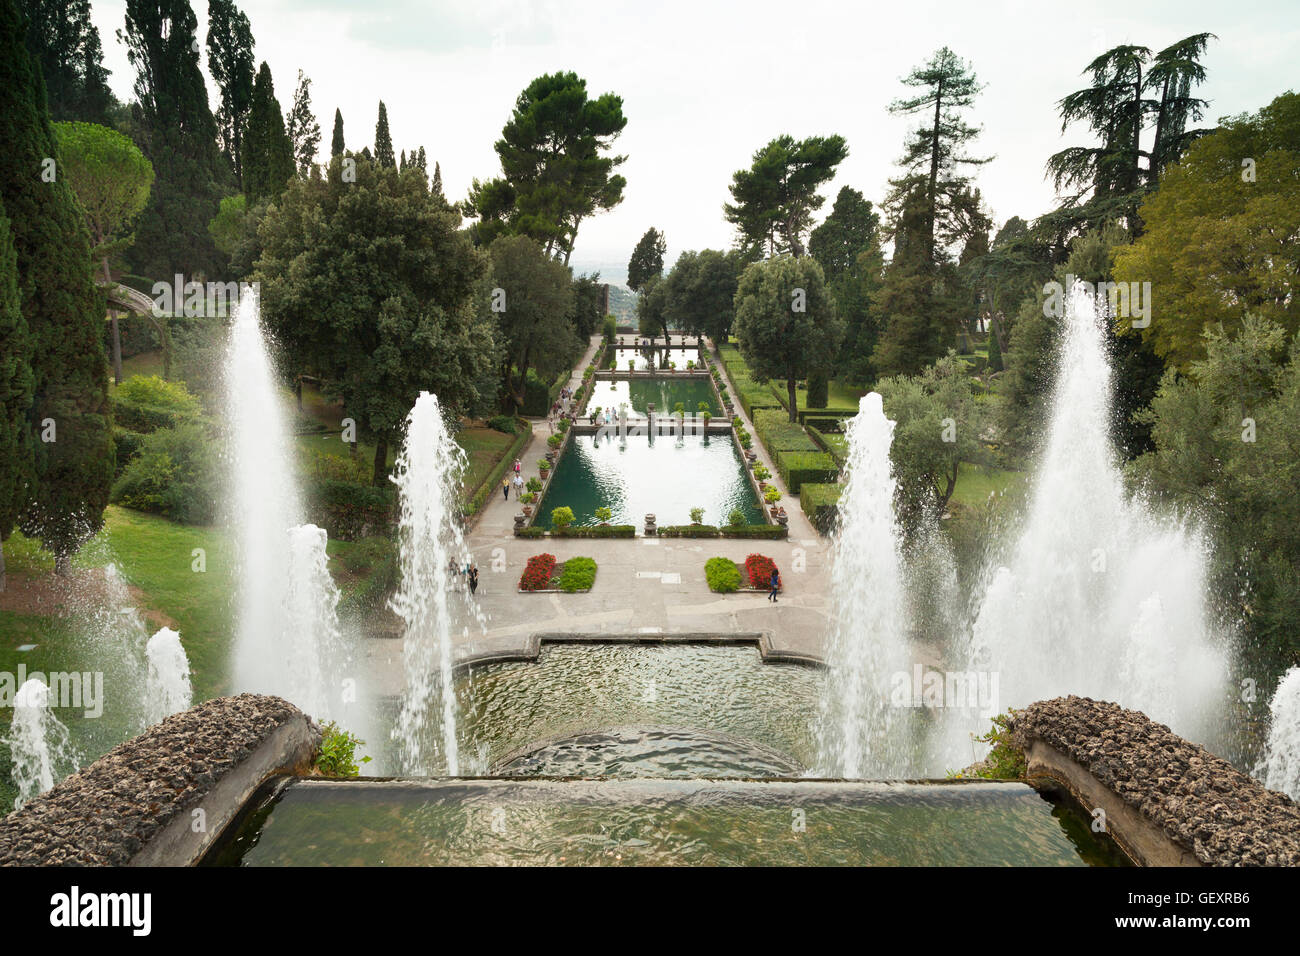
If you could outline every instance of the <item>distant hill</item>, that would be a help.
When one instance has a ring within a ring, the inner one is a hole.
[[[609,286],[610,294],[610,310],[618,319],[619,325],[636,325],[636,294],[625,286],[611,282]]]

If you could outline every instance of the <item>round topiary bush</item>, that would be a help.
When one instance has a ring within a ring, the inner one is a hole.
[[[709,559],[705,565],[706,580],[711,591],[722,593],[728,593],[737,591],[741,585],[742,578],[740,570],[734,561],[725,557],[715,557]]]

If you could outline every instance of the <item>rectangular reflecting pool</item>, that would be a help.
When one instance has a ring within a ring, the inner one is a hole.
[[[687,416],[697,414],[699,402],[707,402],[711,416],[720,418],[721,410],[707,376],[625,378],[616,380],[596,380],[587,408],[589,412],[595,408],[612,409],[616,415],[621,404],[626,404],[630,410],[644,415],[649,404],[653,403],[657,414],[670,414],[678,402],[682,403]]]
[[[627,370],[629,361],[634,361],[636,370],[643,371],[652,368],[665,368],[670,361],[675,363],[676,369],[686,369],[688,361],[693,361],[698,364],[700,360],[698,347],[678,347],[666,348],[662,346],[639,348],[627,346],[615,348],[614,353],[618,370]]]
[[[330,781],[308,778],[279,784],[255,798],[252,811],[212,849],[203,863],[220,866],[601,865],[762,866],[766,865],[1039,866],[1124,865],[1114,846],[1097,840],[1075,808],[1050,802],[1026,784],[1014,782],[941,782],[895,783],[798,780],[570,780],[540,779],[374,780]]]
[[[608,505],[614,513],[610,523],[641,525],[648,512],[656,515],[659,526],[688,524],[692,507],[703,507],[705,524],[724,525],[732,508],[743,510],[747,523],[763,523],[763,513],[731,434],[681,436],[633,434],[622,440],[611,428],[596,434],[575,435],[561,458],[539,504],[535,526],[550,529],[552,509],[562,506],[571,507],[578,525],[596,525],[595,509]]]

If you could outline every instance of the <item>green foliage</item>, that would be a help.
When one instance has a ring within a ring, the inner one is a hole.
[[[743,510],[738,508],[734,508],[729,512],[728,517],[727,526],[733,528],[745,524],[745,514]]]
[[[248,17],[230,0],[209,0],[207,42],[209,72],[218,88],[219,104],[215,117],[222,152],[234,171],[237,181],[242,182],[242,145],[253,97],[255,60],[253,50],[254,44]]]
[[[697,525],[702,523],[705,508],[695,507],[689,510],[689,512],[692,523]]]
[[[341,730],[335,722],[331,721],[324,724],[322,728],[322,741],[316,759],[315,766],[322,776],[343,778],[359,776],[359,769],[356,757],[356,748],[366,743],[349,732]],[[360,763],[367,763],[372,759],[368,756],[363,756]]]
[[[739,339],[745,362],[758,381],[773,378],[786,379],[790,400],[789,418],[793,422],[797,416],[795,383],[812,372],[828,370],[836,355],[843,333],[843,326],[826,291],[821,267],[814,260],[785,258],[755,263],[747,268],[741,278],[736,295],[735,333]]]
[[[557,529],[562,531],[572,524],[575,519],[573,510],[567,506],[561,506],[552,510],[551,521],[553,528]]]
[[[830,534],[838,517],[838,503],[843,490],[842,484],[834,483],[824,483],[807,482],[800,484],[799,495],[801,509],[815,527],[823,534]]]
[[[576,338],[572,318],[575,301],[575,292],[569,271],[564,264],[553,259],[536,240],[520,235],[498,238],[489,248],[492,264],[492,286],[504,291],[504,311],[493,313],[498,326],[498,337],[506,361],[505,392],[522,408],[529,397],[525,391],[528,373],[535,370],[539,379],[551,381],[562,371],[567,379],[576,347]],[[551,396],[541,411],[531,410],[523,413],[537,416],[546,414],[554,400]]]
[[[647,281],[662,274],[664,266],[664,256],[666,249],[666,240],[663,234],[651,226],[636,244],[628,264],[627,279],[628,288],[634,292],[639,291]]]
[[[788,537],[788,527],[777,525],[760,524],[753,525],[727,526],[719,529],[722,536],[729,538],[748,538],[781,539]]]
[[[35,433],[14,444],[23,485],[23,533],[40,537],[46,548],[63,560],[100,527],[114,472],[105,365],[100,342],[105,303],[90,279],[91,241],[75,196],[62,176],[45,182],[40,174],[46,160],[60,155],[45,109],[46,91],[26,49],[23,19],[14,3],[0,7],[0,140],[4,145],[7,174],[0,177],[0,215],[7,217],[23,327],[12,316],[0,322],[0,388],[16,388],[15,394],[0,395],[0,410],[12,417],[20,400],[26,428],[36,430],[48,419],[57,425],[56,441],[41,441]],[[0,480],[0,497],[10,486],[9,501],[0,498],[0,537],[9,537],[14,474]],[[0,300],[9,294],[0,286]]]
[[[286,131],[282,110],[276,97],[271,72],[267,63],[262,62],[254,82],[252,98],[243,144],[243,190],[251,203],[264,198],[274,200],[283,192],[296,170],[293,145]]]
[[[108,71],[103,65],[100,35],[92,20],[90,0],[24,0],[17,5],[28,19],[27,44],[36,71],[42,75],[50,115],[53,120],[78,120],[106,124],[116,101],[107,83]]]
[[[569,593],[590,590],[593,585],[597,570],[597,563],[591,557],[571,557],[566,560],[558,571],[557,575],[552,580],[552,584],[560,590]]]
[[[513,435],[517,434],[518,428],[518,420],[512,416],[508,415],[501,415],[490,418],[486,423],[488,428],[507,434]]]
[[[782,498],[782,494],[778,488],[774,486],[769,486],[763,493],[763,499],[766,504],[771,505],[778,501]]]
[[[30,479],[32,464],[32,435],[28,427],[27,414],[32,398],[32,378],[30,344],[20,301],[16,260],[8,222],[0,205],[0,548],[10,535],[25,500],[25,484]]]
[[[755,412],[753,418],[755,430],[769,453],[773,455],[781,451],[803,451],[814,452],[820,450],[801,426],[789,419],[787,414],[778,410],[760,410]]]
[[[833,177],[836,168],[849,152],[842,136],[810,137],[798,142],[790,135],[781,135],[754,153],[751,168],[734,172],[730,190],[733,201],[724,206],[725,218],[737,228],[739,245],[758,254],[765,249],[767,255],[788,254],[794,257],[803,257],[805,236],[812,223],[812,217],[825,201],[817,190]]]
[[[603,524],[607,524],[612,518],[612,509],[607,506],[601,506],[596,509],[594,513],[596,520]]]
[[[776,465],[784,483],[791,493],[797,493],[804,482],[815,482],[822,483],[834,481],[838,474],[838,468],[830,455],[823,452],[783,452],[776,455]]]
[[[1024,752],[1014,742],[1010,725],[1016,711],[1010,711],[1006,714],[1000,714],[992,719],[992,726],[986,734],[975,738],[979,742],[992,745],[990,751],[976,775],[981,778],[994,779],[1024,779],[1027,772],[1027,762]]]
[[[355,182],[344,182],[341,159],[335,159],[323,178],[294,179],[261,224],[264,249],[255,278],[262,285],[262,317],[298,370],[311,371],[327,379],[363,435],[375,441],[374,481],[384,484],[389,441],[396,441],[406,416],[423,389],[437,394],[445,411],[452,414],[479,406],[486,390],[495,389],[498,354],[489,297],[487,261],[459,231],[459,216],[428,192],[426,177],[416,168],[400,173],[356,159]]]
[[[740,570],[734,561],[725,557],[709,558],[705,565],[705,574],[710,590],[719,593],[729,593],[738,590],[741,585],[742,576]]]
[[[218,486],[217,466],[211,439],[205,429],[194,423],[182,423],[172,427],[159,429],[141,439],[136,455],[125,468],[112,490],[112,500],[135,510],[158,513],[185,524],[210,524],[215,517]]]
[[[636,527],[632,525],[599,525],[587,527],[571,525],[563,528],[553,528],[551,534],[556,537],[589,538],[633,538],[636,534]],[[539,532],[537,536],[541,536],[545,533],[544,529],[537,528],[527,530]]]
[[[115,130],[90,123],[73,122],[54,124],[59,150],[60,172],[67,179],[78,199],[93,243],[92,256],[105,260],[130,242],[130,225],[147,203],[154,178],[153,167],[131,140]]]
[[[138,405],[167,410],[187,415],[198,415],[202,410],[199,401],[188,391],[184,382],[175,382],[167,381],[156,375],[143,376],[137,375],[129,378],[114,389],[113,399],[128,401]]]
[[[395,495],[391,489],[346,481],[313,478],[305,483],[306,510],[311,521],[326,530],[331,540],[354,540],[387,532],[394,522]]]
[[[677,525],[661,526],[657,528],[656,535],[663,537],[677,537],[692,538],[715,537],[719,535],[719,530],[716,526],[692,523],[688,525]]]
[[[604,320],[603,327],[603,338],[606,345],[610,344],[616,339],[617,333],[617,319],[612,315],[607,315]]]

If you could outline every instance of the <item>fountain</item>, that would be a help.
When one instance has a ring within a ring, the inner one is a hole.
[[[396,741],[399,772],[405,775],[460,774],[460,764],[456,725],[456,698],[453,678],[452,631],[449,568],[462,564],[465,548],[459,522],[459,478],[464,465],[464,453],[448,431],[436,395],[422,391],[407,418],[405,439],[391,479],[398,487],[400,502],[400,587],[389,604],[404,622],[403,658],[406,683],[392,737]]]
[[[1271,717],[1264,758],[1253,774],[1269,788],[1286,793],[1294,799],[1300,800],[1300,667],[1291,667],[1280,681],[1270,705]]]
[[[37,677],[23,682],[14,698],[12,722],[7,742],[11,752],[12,777],[18,792],[13,809],[19,809],[28,801],[53,787],[55,783],[76,770],[81,764],[81,758],[71,741],[67,727],[51,712],[48,686]]]
[[[151,726],[171,715],[188,709],[192,702],[189,661],[176,631],[163,627],[150,638],[146,646],[147,674],[146,705],[148,709],[147,724]]]
[[[341,674],[347,658],[337,619],[338,592],[328,572],[325,531],[302,523],[302,507],[292,469],[294,452],[285,405],[261,327],[257,289],[249,288],[240,298],[234,314],[225,360],[225,389],[229,424],[230,514],[240,562],[238,627],[233,671],[236,690],[281,695],[317,718],[335,717],[343,705]]]
[[[840,501],[840,526],[833,542],[832,589],[839,606],[825,656],[829,671],[818,726],[820,771],[825,775],[852,778],[890,778],[905,774],[909,745],[894,725],[898,710],[891,705],[890,690],[894,675],[908,670],[906,601],[903,586],[899,528],[894,513],[895,481],[891,470],[890,451],[895,423],[884,416],[881,395],[872,392],[861,399],[859,412],[848,426],[849,474]]]
[[[1214,725],[1225,664],[1205,608],[1207,549],[1197,529],[1157,517],[1141,496],[1126,495],[1110,434],[1112,378],[1103,331],[1107,318],[1081,284],[1069,296],[1049,429],[1035,481],[1028,516],[1007,564],[991,568],[974,625],[969,660],[999,677],[1002,709],[1067,694],[1089,696],[1141,710],[1193,740],[1205,735]]]

